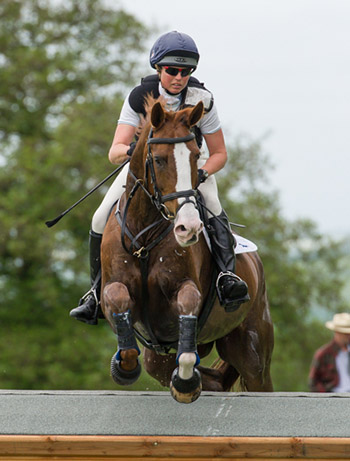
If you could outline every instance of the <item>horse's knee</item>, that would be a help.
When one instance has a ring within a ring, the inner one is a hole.
[[[131,309],[132,305],[130,295],[127,287],[123,283],[117,282],[112,283],[108,284],[104,287],[103,294],[104,313],[106,317],[111,320],[113,314],[121,313]]]
[[[179,310],[179,314],[186,315],[191,314],[189,315],[194,315],[198,316],[199,312],[200,305],[202,298],[201,294],[193,281],[188,281],[182,286],[178,292],[177,297],[177,305]]]

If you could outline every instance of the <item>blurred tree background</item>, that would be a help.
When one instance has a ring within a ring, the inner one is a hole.
[[[102,320],[96,328],[71,320],[68,314],[89,285],[88,252],[88,232],[92,215],[107,189],[101,188],[53,228],[47,229],[44,223],[76,201],[115,169],[108,163],[107,154],[124,97],[146,68],[140,69],[137,63],[145,61],[143,44],[151,33],[145,26],[121,9],[109,8],[100,0],[55,2],[35,0],[3,0],[0,4],[0,218],[1,228],[0,251],[0,389],[118,389],[109,376],[109,361],[116,348],[116,340],[109,326]],[[336,312],[345,310],[344,285],[349,269],[345,262],[350,250],[346,241],[335,241],[319,232],[311,221],[286,221],[280,208],[278,193],[270,189],[268,172],[271,168],[260,144],[252,140],[239,138],[229,147],[230,161],[218,178],[223,205],[232,220],[248,226],[240,233],[258,244],[265,267],[268,292],[275,329],[275,350],[273,360],[273,378],[276,391],[306,391],[308,370],[314,350],[331,337],[322,324]],[[157,383],[143,374],[133,389],[161,389]]]

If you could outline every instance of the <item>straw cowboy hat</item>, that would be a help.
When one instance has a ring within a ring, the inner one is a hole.
[[[350,314],[348,313],[337,313],[339,314],[335,314],[332,321],[327,321],[325,324],[327,328],[336,332],[345,333],[346,333],[350,334]]]

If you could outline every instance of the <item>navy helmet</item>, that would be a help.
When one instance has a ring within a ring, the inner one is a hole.
[[[163,66],[167,66],[190,67],[195,69],[197,67],[199,59],[199,53],[196,45],[193,39],[189,35],[175,31],[173,31],[163,35],[157,39],[150,51],[150,63],[153,68],[156,68],[156,65]]]

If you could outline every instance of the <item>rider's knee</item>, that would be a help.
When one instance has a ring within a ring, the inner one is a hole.
[[[94,214],[91,223],[91,227],[92,231],[98,234],[103,234],[106,223],[106,217],[104,212],[99,207]]]

